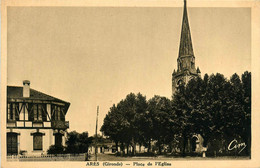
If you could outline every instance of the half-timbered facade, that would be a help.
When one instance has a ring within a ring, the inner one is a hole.
[[[69,122],[65,120],[70,103],[56,98],[38,91],[30,88],[30,81],[25,80],[22,87],[12,86],[7,86],[7,144],[7,155],[16,155],[20,153],[35,154],[35,155],[40,154],[46,153],[51,145],[65,145],[66,129],[69,128]]]

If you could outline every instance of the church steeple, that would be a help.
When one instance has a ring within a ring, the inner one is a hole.
[[[190,30],[188,18],[187,8],[187,4],[186,0],[184,0],[183,18],[182,23],[181,36],[179,50],[179,54],[177,60],[178,65],[177,72],[174,70],[172,74],[172,93],[174,94],[181,83],[183,84],[187,84],[190,79],[200,76],[200,70],[195,68],[195,57],[194,55],[192,43]]]
[[[192,44],[191,35],[189,25],[188,16],[187,11],[186,0],[184,0],[183,18],[182,25],[181,37],[180,42],[179,53],[179,57],[184,56],[190,55],[194,56]]]
[[[181,37],[180,42],[178,60],[177,58],[178,64],[178,71],[188,71],[191,73],[196,73],[195,64],[195,59],[192,44],[190,29],[188,19],[186,0],[184,0],[183,18],[182,23]]]

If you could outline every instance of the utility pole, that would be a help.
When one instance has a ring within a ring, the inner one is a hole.
[[[97,112],[96,121],[96,125],[95,136],[96,134],[95,141],[95,159],[97,162],[97,133],[98,121],[99,107],[98,105],[97,108]]]

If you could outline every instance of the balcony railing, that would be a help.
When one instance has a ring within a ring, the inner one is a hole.
[[[65,129],[69,128],[69,121],[62,121],[56,120],[58,121],[52,121],[51,123],[51,127],[55,129]]]

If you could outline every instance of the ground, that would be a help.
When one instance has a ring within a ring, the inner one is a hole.
[[[240,157],[242,156],[237,157],[233,156],[217,157],[216,158],[210,157],[202,158],[204,157],[184,157],[186,158],[180,157],[170,157],[164,156],[148,157],[142,156],[125,157],[117,156],[113,154],[97,154],[97,161],[112,161],[110,162],[117,161],[169,161],[167,162],[182,160],[247,160],[251,158],[247,157]],[[23,156],[17,157],[9,157],[8,156],[7,161],[26,161],[24,162],[33,161],[85,161],[85,160],[87,156],[86,154],[73,155],[73,154],[64,154],[56,156],[54,155],[43,156],[39,157],[29,157]],[[96,159],[95,155],[90,155],[89,161],[96,161]]]
[[[246,160],[250,158],[248,157],[228,157],[215,157],[217,158],[208,157],[204,158],[200,157],[184,157],[186,158],[178,157],[168,157],[164,156],[150,157],[122,157],[116,156],[113,154],[98,154],[97,156],[97,160],[100,161],[154,161],[161,160],[159,161],[165,160],[169,161],[180,160],[230,160],[228,159],[234,160],[232,159],[239,160]],[[93,155],[92,154],[90,160],[94,161],[95,160],[95,156]]]

